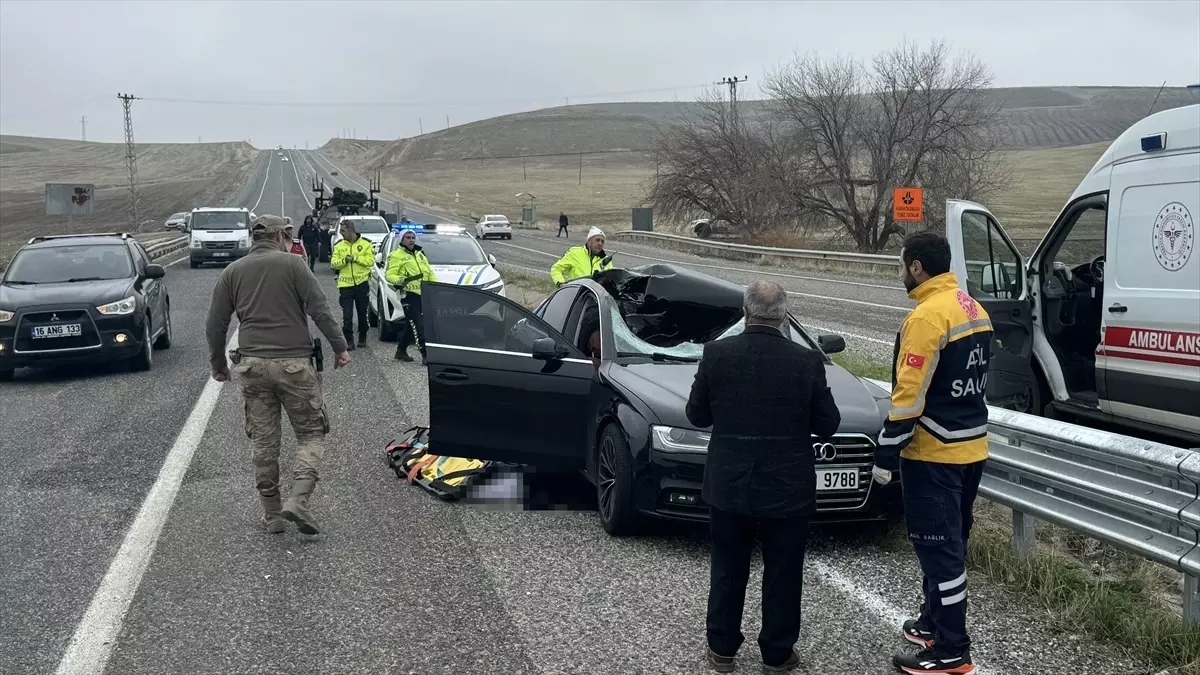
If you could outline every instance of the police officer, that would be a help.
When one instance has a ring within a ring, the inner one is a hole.
[[[343,324],[342,329],[349,349],[353,350],[354,320],[355,310],[357,310],[358,334],[358,347],[365,347],[368,329],[369,279],[375,256],[373,244],[358,233],[351,220],[345,220],[341,225],[342,238],[333,248],[331,259],[331,267],[338,272],[339,303],[342,309]]]
[[[248,255],[228,266],[219,277],[214,288],[206,328],[212,376],[218,382],[228,381],[230,372],[225,350],[228,329],[234,312],[239,317],[238,348],[231,352],[245,402],[245,428],[251,443],[256,485],[263,510],[262,523],[268,533],[282,533],[285,528],[284,518],[293,521],[304,534],[319,533],[307,505],[318,479],[324,450],[323,439],[330,428],[313,359],[315,347],[307,326],[310,317],[328,340],[336,356],[335,369],[346,365],[351,357],[321,287],[301,257],[287,253],[292,243],[289,222],[275,215],[258,215],[251,227],[253,243]],[[279,466],[281,409],[286,411],[298,443],[292,486],[286,505],[280,505]]]
[[[612,269],[612,256],[606,254],[604,250],[605,238],[604,232],[597,227],[593,227],[588,231],[586,245],[569,248],[564,256],[554,263],[551,268],[551,278],[557,286],[573,279],[583,277],[590,277],[594,272]]]
[[[414,229],[405,229],[400,232],[401,246],[393,251],[388,258],[385,277],[389,284],[402,287],[403,291],[401,302],[410,331],[401,333],[396,350],[395,359],[403,361],[414,361],[407,352],[407,348],[410,343],[415,343],[422,355],[423,364],[426,352],[423,337],[423,319],[421,299],[421,285],[423,281],[436,281],[436,277],[425,254],[417,243]]]
[[[987,426],[988,414],[984,397],[993,329],[988,314],[957,284],[947,240],[937,233],[923,232],[908,236],[902,249],[903,281],[910,297],[918,303],[902,324],[894,355],[891,409],[877,445],[873,473],[877,482],[886,483],[899,471],[908,533],[923,571],[923,600],[919,616],[903,623],[903,638],[922,647],[918,654],[893,656],[893,666],[908,674],[939,673],[966,675],[974,672],[966,626],[967,595],[966,544],[973,520],[972,512],[988,454]]]

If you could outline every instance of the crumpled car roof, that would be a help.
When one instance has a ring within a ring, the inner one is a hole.
[[[612,269],[597,273],[592,278],[619,302],[621,314],[628,326],[639,339],[656,346],[671,347],[684,342],[704,343],[714,338],[742,319],[743,309],[743,289],[736,284],[679,266],[659,263],[627,269]]]

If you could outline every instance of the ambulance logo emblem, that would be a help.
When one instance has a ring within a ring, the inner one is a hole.
[[[1152,246],[1157,260],[1164,269],[1173,272],[1182,269],[1190,259],[1195,244],[1194,227],[1191,215],[1183,203],[1173,202],[1163,207],[1158,214],[1152,229]]]
[[[978,306],[972,297],[962,290],[958,290],[956,296],[957,301],[966,314],[969,320],[973,321],[979,318]]]

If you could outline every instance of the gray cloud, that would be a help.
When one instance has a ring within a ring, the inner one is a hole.
[[[799,52],[842,53],[865,58],[906,38],[924,41],[945,37],[957,48],[971,50],[994,69],[997,86],[1193,84],[1200,81],[1200,3],[1187,0],[1159,2],[564,2],[41,2],[0,1],[0,132],[78,138],[80,115],[88,116],[88,140],[120,141],[123,132],[117,91],[158,99],[307,103],[296,107],[176,103],[150,100],[135,102],[135,129],[141,142],[250,139],[258,146],[319,144],[351,127],[361,139],[415,136],[422,121],[426,131],[487,117],[570,102],[694,99],[698,86],[728,75],[750,75],[746,93],[753,97],[763,73]],[[352,101],[365,105],[336,107],[313,105]]]

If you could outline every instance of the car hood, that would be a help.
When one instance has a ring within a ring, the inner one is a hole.
[[[450,284],[465,285],[469,286],[486,284],[495,281],[499,276],[499,272],[489,264],[478,264],[476,265],[431,265],[438,282]]]
[[[191,234],[193,238],[205,241],[223,242],[230,241],[235,242],[250,236],[249,231],[244,229],[238,229],[236,230],[193,230]]]
[[[697,364],[652,364],[613,365],[607,372],[614,382],[629,390],[650,408],[662,424],[690,428],[694,426],[687,420],[684,410],[697,368]],[[839,433],[860,433],[875,437],[881,428],[882,414],[886,414],[887,406],[881,406],[877,397],[884,394],[874,391],[864,382],[839,366],[830,363],[825,366],[827,380],[841,414]]]
[[[15,311],[45,305],[57,305],[80,304],[95,306],[123,299],[131,294],[132,281],[128,279],[84,282],[29,285],[0,285],[0,308],[11,311]]]

